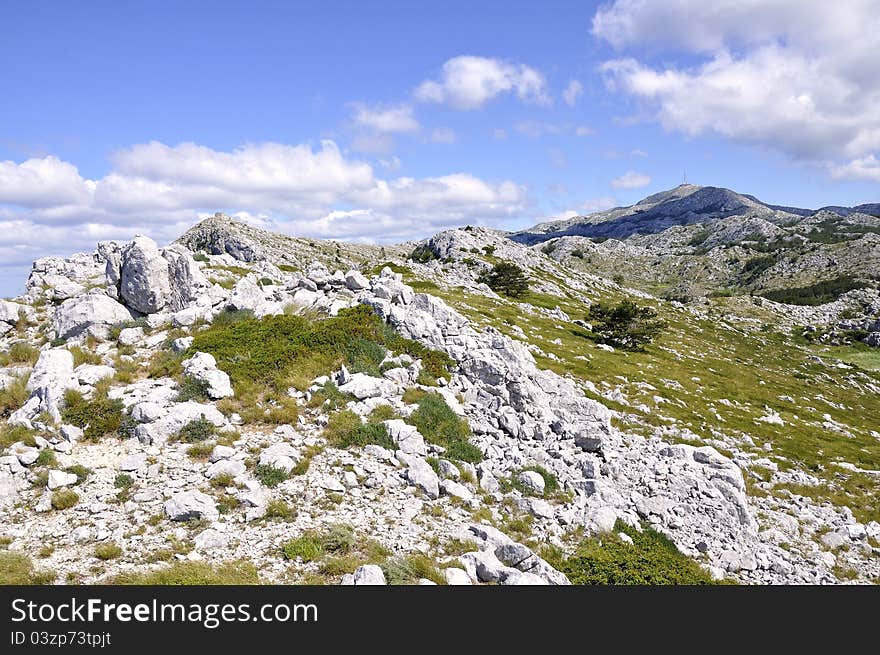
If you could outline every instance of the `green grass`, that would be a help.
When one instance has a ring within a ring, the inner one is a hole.
[[[581,327],[519,307],[519,303],[489,298],[460,289],[446,289],[435,292],[478,325],[489,325],[514,338],[519,338],[512,328],[517,325],[526,332],[528,340],[556,358],[536,354],[537,366],[595,384],[599,391],[620,388],[631,404],[619,404],[586,390],[585,394],[620,412],[627,418],[621,427],[650,437],[657,428],[673,425],[696,435],[695,445],[722,435],[741,442],[741,448],[770,458],[783,470],[797,467],[823,479],[827,485],[817,489],[817,497],[836,505],[850,505],[860,522],[880,516],[874,500],[880,493],[880,479],[862,480],[859,475],[827,464],[841,460],[867,470],[880,470],[880,442],[870,434],[880,423],[880,404],[864,385],[880,385],[880,374],[872,368],[877,358],[867,346],[830,347],[812,344],[779,331],[762,332],[759,325],[773,322],[773,314],[750,303],[725,299],[713,301],[704,320],[662,301],[652,304],[667,325],[662,337],[644,352],[607,352],[591,345]],[[524,300],[534,307],[558,307],[574,318],[585,316],[590,304],[599,300],[615,303],[626,297],[620,290],[573,289],[561,274],[532,274],[560,288],[559,295]],[[767,405],[779,412],[786,424],[782,427],[757,421]],[[825,414],[848,428],[850,438],[823,428]],[[823,365],[810,359],[817,355],[832,364],[837,357],[860,367],[848,370]],[[728,313],[747,313],[761,322],[755,325],[727,320]],[[653,398],[658,395],[670,401],[657,406]],[[795,403],[781,401],[783,395],[795,398]],[[747,435],[755,445],[740,441]],[[643,403],[650,411],[638,409]]]
[[[5,367],[15,365],[34,365],[39,357],[40,351],[23,340],[11,344],[6,352],[0,352],[0,367]]]
[[[482,453],[469,440],[471,432],[466,420],[456,414],[439,394],[433,393],[422,393],[417,398],[417,410],[406,420],[416,427],[428,442],[446,447],[445,457],[449,459],[475,463],[482,461]]]
[[[380,564],[388,585],[410,585],[417,584],[418,580],[424,578],[432,581],[440,585],[446,585],[445,576],[435,560],[426,554],[416,552],[405,556],[392,558]]]
[[[100,543],[95,547],[94,552],[95,557],[103,561],[115,559],[122,555],[123,551],[121,547],[117,544],[112,542]]]
[[[281,548],[282,554],[286,559],[293,560],[300,558],[305,562],[315,561],[329,554],[337,555],[344,555],[350,552],[355,545],[356,541],[354,531],[350,526],[343,524],[332,524],[321,532],[315,531],[309,531],[294,539],[285,542]]]
[[[30,397],[30,392],[27,388],[29,374],[25,374],[17,377],[7,383],[0,391],[0,418],[5,418],[24,405]]]
[[[42,571],[35,569],[32,560],[22,553],[3,550],[5,551],[0,551],[0,585],[43,585],[52,584],[57,576],[53,571]]]
[[[68,509],[76,505],[79,500],[79,495],[71,489],[56,489],[51,496],[51,505],[54,510],[63,510]]]
[[[354,446],[364,446],[370,444],[376,444],[392,450],[395,446],[384,425],[378,422],[362,422],[361,418],[350,410],[341,410],[331,415],[327,425],[324,430],[323,435],[331,445],[341,448],[346,448]]]
[[[203,562],[177,562],[149,572],[130,572],[117,575],[111,578],[107,583],[118,585],[175,586],[214,585],[257,585],[261,583],[257,569],[251,561],[237,560],[214,565]]]
[[[701,585],[714,584],[711,576],[694,561],[683,555],[667,537],[645,525],[641,533],[619,521],[615,526],[615,532],[585,540],[571,556],[550,561],[552,565],[567,575],[572,584],[579,585]],[[625,543],[616,532],[623,532],[633,540],[632,544]]]

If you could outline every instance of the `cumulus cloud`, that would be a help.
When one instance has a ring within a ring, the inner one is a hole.
[[[599,9],[593,19],[592,34],[631,56],[610,60],[601,65],[609,86],[639,100],[668,129],[695,135],[714,132],[738,141],[774,148],[798,159],[826,165],[834,176],[863,176],[860,162],[880,150],[880,53],[880,0],[848,0],[831,3],[805,3],[799,0],[743,0],[739,2],[709,3],[694,0],[660,3],[643,0],[618,0]],[[664,51],[683,51],[697,60],[692,65],[659,67],[646,62],[645,56]]]
[[[222,210],[257,225],[297,235],[387,241],[419,237],[436,230],[465,223],[491,223],[523,214],[529,204],[525,187],[506,180],[491,182],[464,172],[425,178],[400,177],[385,179],[378,177],[370,164],[344,155],[333,141],[322,141],[318,146],[266,143],[245,145],[227,152],[192,143],[170,146],[155,141],[123,149],[112,158],[114,169],[99,180],[82,179],[74,165],[52,157],[0,163],[0,260],[5,266],[24,265],[40,255],[92,248],[98,239],[128,239],[136,232],[148,234],[160,241],[171,241],[196,220]],[[383,167],[395,171],[400,161],[392,157]]]
[[[632,189],[641,188],[647,186],[651,183],[651,177],[645,174],[634,171],[627,171],[626,173],[612,180],[611,184],[612,188],[619,189]]]
[[[583,92],[583,86],[581,82],[577,80],[571,80],[563,92],[562,96],[565,103],[570,107],[574,107],[578,98]]]
[[[880,183],[880,159],[872,154],[865,157],[856,159],[844,164],[831,164],[830,169],[831,173],[834,178],[862,179],[873,181]]]
[[[353,105],[355,111],[354,120],[357,125],[367,127],[385,133],[412,133],[420,130],[420,124],[413,115],[413,107],[405,105],[383,108],[371,108],[359,102]]]
[[[502,94],[514,93],[520,100],[542,104],[550,103],[545,77],[538,70],[523,64],[517,64],[498,59],[474,56],[458,56],[447,61],[443,66],[439,80],[426,80],[415,89],[415,97],[422,102],[444,103],[459,110],[474,110],[482,108],[486,103]]]

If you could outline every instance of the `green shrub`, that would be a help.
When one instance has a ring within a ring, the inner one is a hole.
[[[487,284],[492,290],[507,296],[515,298],[521,298],[527,294],[529,287],[529,280],[522,268],[510,262],[499,262],[489,271],[478,278],[478,282]]]
[[[419,263],[425,263],[439,259],[439,255],[430,247],[424,244],[416,247],[411,253],[409,257],[412,261]]]
[[[550,497],[556,495],[560,490],[558,481],[555,475],[539,465],[530,465],[516,471],[512,475],[510,481],[511,486],[523,493],[527,493],[528,490],[519,482],[518,477],[519,473],[526,471],[533,471],[541,475],[544,481],[544,497]]]
[[[107,543],[102,543],[96,546],[94,550],[94,554],[98,559],[106,561],[117,558],[122,554],[123,550],[118,544],[111,542],[105,542]]]
[[[22,553],[10,551],[1,551],[0,556],[0,585],[43,585],[52,584],[57,576],[53,571],[39,571],[35,569],[32,560]]]
[[[285,558],[289,560],[293,560],[300,558],[306,563],[314,561],[321,558],[324,554],[324,549],[319,535],[315,533],[306,533],[299,537],[285,542],[282,546],[282,553]]]
[[[347,554],[355,544],[355,535],[352,527],[344,524],[332,524],[322,532],[310,531],[305,532],[301,536],[282,544],[282,553],[285,558],[292,560],[298,557],[307,562],[317,560],[327,554],[342,555]]]
[[[198,419],[191,421],[182,427],[178,434],[178,439],[186,443],[195,443],[207,440],[215,436],[217,427],[203,416]]]
[[[441,395],[432,392],[423,394],[417,400],[418,407],[409,418],[408,422],[415,426],[428,442],[440,445],[446,448],[445,458],[474,463],[482,461],[482,453],[469,440],[471,432],[466,420],[458,416],[448,405]]]
[[[599,342],[628,350],[643,350],[645,345],[649,344],[666,326],[665,322],[656,320],[656,311],[649,307],[641,307],[630,300],[625,300],[614,306],[603,303],[596,303],[591,306],[587,317],[593,324],[593,333],[597,335]]]
[[[573,555],[563,560],[549,562],[567,575],[572,584],[579,585],[704,585],[713,583],[710,574],[700,567],[698,563],[682,554],[666,536],[645,525],[641,533],[618,520],[614,528],[615,532],[586,540],[581,544]],[[634,541],[630,545],[619,538],[618,532],[626,534]]]
[[[186,450],[187,455],[194,460],[203,461],[208,459],[213,451],[215,444],[210,441],[203,441],[189,446]]]
[[[122,424],[124,416],[124,405],[120,399],[111,399],[107,396],[96,393],[95,397],[91,400],[86,400],[82,394],[75,390],[69,389],[64,394],[65,406],[62,412],[63,421],[84,429],[84,438],[90,441],[96,441],[103,437],[117,432]]]
[[[130,488],[134,485],[135,481],[133,477],[125,473],[121,473],[116,476],[114,480],[114,488],[125,490]]]
[[[193,258],[195,261],[205,263],[210,261],[209,257],[204,253],[201,252],[193,254]]]
[[[763,297],[776,302],[788,304],[813,306],[832,302],[848,291],[867,286],[851,276],[842,276],[831,280],[821,281],[809,286],[768,291],[761,293]]]
[[[341,392],[336,384],[329,380],[317,391],[313,393],[308,403],[309,407],[316,408],[324,405],[331,410],[335,410],[345,406],[349,401],[356,400],[353,395]]]
[[[117,575],[109,580],[109,584],[125,585],[172,586],[221,585],[260,585],[258,570],[251,561],[237,560],[213,565],[203,562],[186,561],[174,563],[157,570],[148,572],[140,572],[134,571]]]
[[[74,506],[79,501],[79,497],[77,493],[69,489],[58,489],[53,492],[51,496],[51,505],[54,510],[63,510]]]
[[[208,382],[187,376],[182,379],[178,386],[178,393],[175,399],[176,402],[186,402],[190,401],[201,402],[206,402],[210,399],[207,392],[208,386]]]
[[[74,474],[77,476],[77,480],[74,484],[78,485],[83,483],[92,474],[92,470],[79,464],[76,464],[65,468],[65,472]]]
[[[285,470],[269,465],[256,465],[254,472],[255,477],[263,484],[268,487],[274,487],[278,485],[289,478],[289,474]]]

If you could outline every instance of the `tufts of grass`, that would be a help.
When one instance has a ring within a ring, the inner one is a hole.
[[[122,555],[123,551],[121,547],[117,544],[112,542],[106,542],[100,544],[95,547],[94,552],[95,557],[103,561],[114,559]]]
[[[439,394],[433,393],[425,393],[420,395],[416,401],[418,406],[415,412],[407,420],[418,429],[428,442],[443,446],[446,450],[445,458],[473,463],[479,463],[482,459],[482,454],[477,447],[470,443],[470,429],[466,420],[460,417],[453,411]]]
[[[75,474],[77,477],[77,481],[73,484],[79,485],[86,481],[93,471],[85,466],[79,464],[75,464],[64,468],[65,472]]]
[[[176,377],[180,375],[182,371],[182,362],[184,358],[182,353],[177,353],[170,350],[160,350],[152,356],[147,367],[147,376],[151,378]]]
[[[323,435],[331,445],[341,448],[347,448],[353,446],[364,446],[368,444],[374,444],[393,449],[394,445],[384,425],[378,422],[370,422],[364,423],[359,416],[350,410],[342,410],[331,415],[323,433]]]
[[[424,553],[416,552],[405,556],[392,558],[381,564],[383,572],[389,585],[410,585],[415,584],[422,578],[428,579],[440,585],[446,584],[445,577],[437,563],[434,559]]]
[[[35,466],[53,466],[57,464],[57,460],[54,452],[50,447],[41,449],[35,462],[34,463]]]
[[[334,524],[329,526],[322,532],[310,531],[306,532],[299,537],[284,543],[281,550],[284,557],[290,560],[300,558],[305,562],[315,561],[328,554],[339,556],[348,554],[355,545],[355,535],[352,527],[344,524]]]
[[[134,571],[117,575],[108,580],[109,584],[122,585],[181,586],[204,585],[256,585],[261,583],[257,569],[252,562],[242,560],[235,560],[214,565],[203,562],[182,561],[171,564],[151,572],[140,572]]]
[[[114,487],[122,490],[126,490],[132,487],[135,483],[134,478],[130,475],[124,473],[120,473],[115,477],[114,482]]]
[[[32,560],[22,553],[9,551],[0,551],[0,585],[43,585],[52,584],[58,576],[52,571],[35,569]]]
[[[192,459],[198,461],[206,461],[210,456],[214,448],[214,443],[209,441],[203,441],[203,442],[192,444],[186,450],[187,455]]]
[[[74,368],[84,364],[98,365],[102,364],[102,358],[97,354],[90,351],[86,350],[79,346],[72,346],[67,349],[73,354],[74,360]]]
[[[25,404],[30,396],[30,392],[27,388],[29,374],[25,374],[15,378],[7,383],[3,388],[0,388],[0,418],[5,418]]]
[[[71,489],[56,489],[51,496],[51,505],[53,509],[58,510],[68,509],[76,505],[79,500],[79,495]]]
[[[273,499],[267,504],[265,518],[270,519],[278,519],[286,521],[291,520],[296,517],[297,514],[296,509],[284,501],[279,499]]]
[[[342,408],[349,402],[355,399],[353,395],[341,392],[336,384],[332,382],[327,382],[309,398],[308,406],[314,408],[323,406],[330,410],[337,410]]]
[[[10,345],[8,349],[4,352],[0,353],[0,367],[5,367],[15,365],[34,365],[39,357],[40,351],[25,341],[17,341]]]
[[[17,442],[21,442],[29,446],[33,447],[37,444],[35,440],[36,433],[24,426],[19,425],[13,426],[6,425],[0,427],[0,448],[5,448]]]

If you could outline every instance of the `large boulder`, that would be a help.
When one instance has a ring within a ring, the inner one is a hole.
[[[185,375],[201,382],[205,385],[207,395],[214,400],[233,396],[234,394],[228,374],[218,369],[215,358],[208,353],[196,352],[193,357],[182,362],[183,370]]]
[[[33,309],[25,305],[5,300],[0,300],[0,322],[11,324],[15,324],[19,320],[20,316],[31,317],[33,314]]]
[[[172,296],[171,283],[168,262],[161,255],[155,241],[145,236],[137,235],[126,248],[122,257],[119,295],[129,307],[146,314],[155,313],[165,308]]]
[[[166,502],[164,507],[166,515],[172,520],[179,521],[186,521],[194,519],[206,519],[213,522],[219,518],[219,513],[214,499],[206,494],[195,490],[177,493]]]
[[[57,337],[66,339],[78,335],[92,325],[108,326],[124,322],[132,319],[133,315],[128,309],[102,292],[91,292],[64,301],[56,310],[54,317],[54,327]]]

